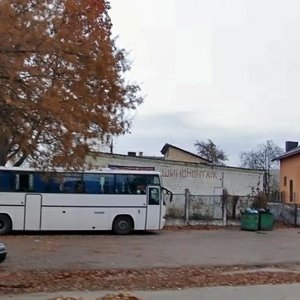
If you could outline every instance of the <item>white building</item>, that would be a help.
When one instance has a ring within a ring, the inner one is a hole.
[[[164,181],[163,185],[175,194],[184,194],[187,188],[193,195],[221,195],[224,188],[230,195],[241,196],[245,196],[250,195],[253,191],[262,190],[264,172],[260,170],[256,170],[240,168],[213,165],[208,161],[192,153],[168,144],[166,144],[161,151],[164,156],[160,157],[150,157],[142,156],[141,152],[137,157],[136,153],[130,152],[126,155],[103,153],[95,153],[87,158],[87,163],[91,163],[99,167],[103,167],[137,169],[149,169],[161,172]]]

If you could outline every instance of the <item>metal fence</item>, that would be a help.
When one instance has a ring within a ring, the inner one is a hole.
[[[253,197],[239,196],[227,196],[226,199],[221,195],[191,195],[187,189],[186,194],[173,194],[173,201],[167,205],[167,219],[177,219],[184,220],[186,224],[192,221],[209,221],[222,220],[226,223],[226,219],[238,219],[240,215],[240,212],[251,206],[253,202]]]
[[[168,203],[167,208],[166,214],[167,218],[181,219],[185,219],[185,215],[186,199],[185,194],[173,194],[173,198],[172,202]]]
[[[167,207],[167,217],[170,218],[188,219],[193,220],[205,220],[222,219],[223,211],[222,205],[222,201],[221,196],[202,195],[191,195],[187,196],[186,194],[173,194],[173,200]]]
[[[185,194],[173,194],[173,201],[167,204],[167,219],[172,220],[178,220],[186,224],[195,224],[195,222],[204,223],[216,222],[221,221],[222,225],[230,224],[231,220],[239,220],[242,212],[248,207],[252,207],[255,200],[255,196],[245,196],[217,195],[191,195],[187,189]],[[280,199],[276,195],[273,200],[268,202],[268,207],[274,216],[275,220],[279,220],[291,225],[300,226],[300,205],[294,204],[280,203]]]
[[[278,220],[283,221],[284,223],[296,226],[300,226],[300,205],[298,204],[290,203],[292,204],[286,203],[269,203],[268,206],[273,214],[275,219]]]

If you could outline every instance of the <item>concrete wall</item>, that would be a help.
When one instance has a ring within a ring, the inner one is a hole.
[[[185,194],[185,189],[189,189],[190,193],[194,195],[221,195],[224,187],[230,195],[234,195],[245,196],[251,194],[254,189],[258,188],[262,189],[263,177],[263,172],[261,171],[219,166],[209,166],[201,164],[184,162],[172,161],[161,159],[142,157],[131,157],[123,155],[100,153],[93,158],[88,156],[87,162],[104,168],[113,165],[136,167],[152,167],[157,171],[161,172],[164,186],[169,189],[175,194]]]

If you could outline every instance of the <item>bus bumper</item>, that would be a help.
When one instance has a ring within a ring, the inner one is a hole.
[[[166,221],[165,217],[163,217],[160,224],[160,229],[163,229],[166,223]]]

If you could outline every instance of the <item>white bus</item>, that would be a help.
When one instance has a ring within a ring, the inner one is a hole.
[[[6,234],[12,230],[31,231],[57,231],[62,230],[66,231],[93,230],[112,230],[117,234],[128,234],[134,230],[159,230],[164,227],[166,210],[165,197],[172,198],[172,193],[166,189],[162,187],[162,180],[159,172],[147,171],[108,170],[98,171],[88,171],[77,173],[59,171],[55,172],[44,172],[32,169],[0,167],[0,234]]]

